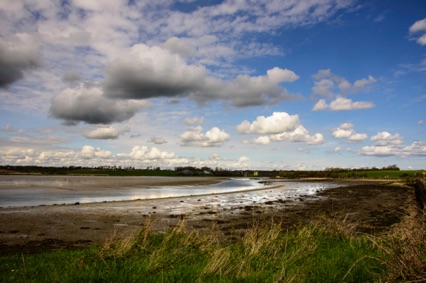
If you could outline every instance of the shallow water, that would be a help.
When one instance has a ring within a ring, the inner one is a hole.
[[[150,184],[173,177],[114,177],[92,176],[0,176],[0,207],[16,207],[46,205],[122,201],[142,199],[152,199],[203,195],[244,192],[250,195],[251,200],[259,200],[268,196],[274,198],[266,191],[257,191],[268,187],[256,179],[240,178],[232,179],[209,185],[173,186],[150,186],[145,184]],[[279,192],[280,197],[295,198],[301,195],[312,194],[321,189],[337,186],[331,183],[283,182],[278,188],[274,188],[274,194]],[[227,199],[226,195],[220,198]]]
[[[0,207],[49,205],[58,204],[87,203],[93,202],[116,201],[143,199],[150,199],[222,193],[254,189],[263,187],[263,185],[254,180],[246,179],[233,179],[210,185],[172,186],[153,186],[152,183],[156,181],[161,181],[165,177],[113,177],[91,176],[0,176]]]

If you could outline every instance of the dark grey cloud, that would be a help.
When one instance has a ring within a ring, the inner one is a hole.
[[[37,40],[27,34],[20,34],[4,39],[0,39],[0,87],[7,87],[24,77],[24,71],[32,69],[42,66],[42,61]]]
[[[160,137],[154,137],[156,136],[152,137],[151,137],[149,141],[148,139],[148,142],[153,143],[158,145],[161,144],[167,143],[168,142],[164,139]]]
[[[246,75],[241,75],[232,80],[227,81],[208,76],[206,69],[202,66],[187,64],[179,55],[157,46],[150,47],[143,44],[137,44],[132,47],[129,53],[108,63],[105,70],[105,81],[100,85],[81,84],[74,88],[69,88],[53,98],[51,102],[50,112],[53,117],[64,120],[65,125],[74,125],[81,122],[92,124],[107,124],[125,121],[133,117],[141,107],[150,105],[143,99],[159,97],[167,97],[171,98],[186,97],[202,104],[208,101],[219,100],[237,107],[244,107],[277,103],[281,101],[294,99],[294,95],[290,94],[280,84],[284,82],[293,82],[299,78],[293,71],[276,67],[267,71],[266,75],[253,77]],[[62,80],[74,82],[80,78],[77,72],[68,72]]]
[[[106,67],[106,79],[104,83],[104,91],[106,96],[110,98],[131,99],[144,99],[158,97],[187,97],[201,103],[214,100],[221,100],[237,107],[244,107],[278,103],[287,100],[293,100],[297,97],[289,93],[280,83],[292,82],[300,78],[293,71],[276,67],[267,71],[267,75],[259,76],[238,75],[235,79],[225,81],[209,76],[206,69],[202,66],[187,64],[179,55],[157,46],[152,47],[142,44],[132,46],[130,53],[111,62]]]
[[[149,107],[149,103],[144,101],[122,100],[115,100],[104,97],[102,89],[98,86],[92,86],[84,84],[80,84],[77,88],[69,88],[53,98],[51,102],[50,113],[53,117],[64,120],[65,124],[69,125],[73,125],[79,122],[84,122],[90,124],[109,124],[115,122],[120,122],[125,121],[131,118],[143,107]]]
[[[201,89],[206,75],[205,67],[186,64],[184,60],[178,55],[172,53],[165,49],[156,46],[152,47],[142,44],[137,44],[132,47],[130,53],[111,62],[106,67],[106,80],[104,86],[105,95],[111,98],[134,99],[144,99],[156,97],[173,97],[187,94]]]
[[[299,76],[292,71],[287,69],[283,69],[276,67],[267,71],[266,75],[260,76],[239,75],[234,80],[224,83],[216,93],[221,93],[221,99],[228,101],[235,107],[244,107],[275,104],[284,101],[294,100],[299,99],[297,95],[290,94],[286,89],[281,86],[281,83],[287,82],[288,83],[298,80]]]
[[[73,70],[71,70],[64,74],[62,78],[62,81],[69,83],[73,83],[78,82],[82,80],[82,78],[79,73]]]

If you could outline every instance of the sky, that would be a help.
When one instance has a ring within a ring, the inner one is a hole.
[[[328,168],[349,168],[398,166],[402,169],[426,169],[426,0],[309,0],[303,1],[291,0],[162,0],[154,1],[120,0],[91,1],[81,0],[0,0],[0,165],[159,167],[163,169],[187,166],[233,169],[268,170],[322,170]]]

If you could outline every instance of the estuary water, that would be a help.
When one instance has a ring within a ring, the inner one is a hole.
[[[182,177],[122,177],[100,176],[38,176],[0,175],[0,207],[14,207],[68,204],[135,200],[144,199],[153,199],[203,195],[245,192],[250,192],[254,198],[266,196],[258,190],[272,188],[272,185],[266,185],[258,179],[236,178],[220,181],[214,184],[192,185],[159,185],[157,184],[171,183],[175,180],[182,180]],[[336,184],[323,182],[286,182],[279,186],[274,185],[274,190],[278,189],[288,197],[296,197],[300,195],[313,194],[319,190],[336,186]]]

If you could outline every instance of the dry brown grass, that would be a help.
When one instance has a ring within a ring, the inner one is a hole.
[[[401,222],[397,225],[386,234],[379,237],[369,236],[370,240],[387,255],[386,265],[388,265],[389,276],[388,280],[391,282],[426,282],[426,212],[416,207],[412,207],[409,215],[404,217]]]

